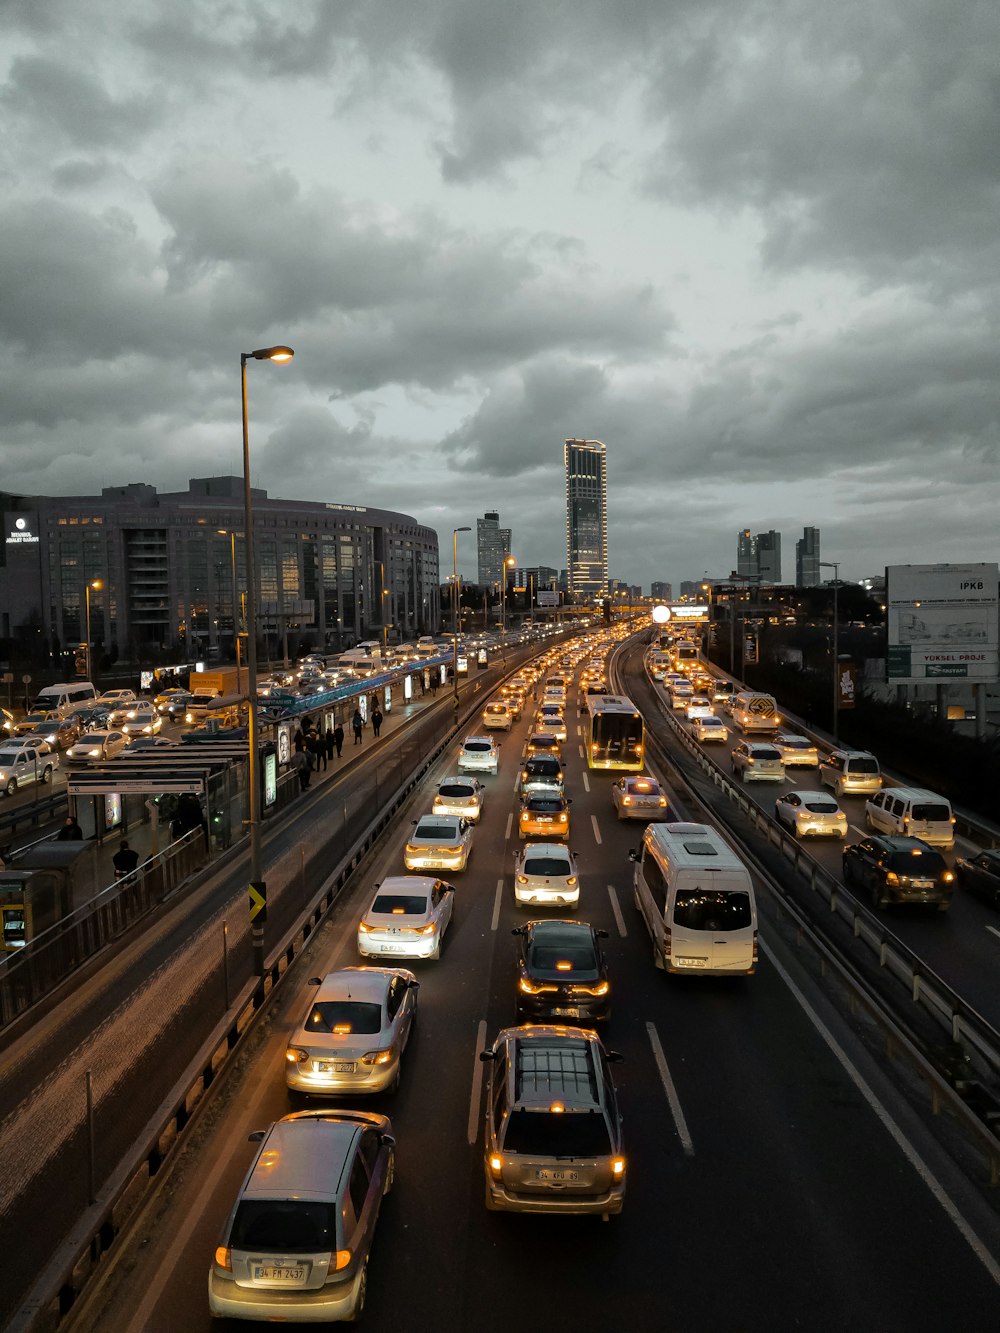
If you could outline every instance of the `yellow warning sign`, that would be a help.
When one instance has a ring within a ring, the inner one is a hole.
[[[261,924],[266,920],[266,890],[264,884],[251,884],[249,888],[249,920]]]

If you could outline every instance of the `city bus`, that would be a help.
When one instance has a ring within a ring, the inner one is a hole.
[[[588,765],[593,769],[616,769],[642,771],[644,764],[644,730],[642,718],[637,708],[628,698],[605,694],[586,696],[585,741]]]

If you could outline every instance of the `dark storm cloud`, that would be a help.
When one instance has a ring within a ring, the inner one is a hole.
[[[72,146],[82,146],[88,149],[126,145],[143,136],[159,117],[155,101],[152,97],[114,99],[94,74],[82,71],[75,62],[35,56],[21,56],[14,59],[0,98],[10,132],[11,121],[30,123],[34,133],[54,132],[58,140]]]

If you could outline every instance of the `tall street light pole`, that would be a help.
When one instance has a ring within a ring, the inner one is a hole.
[[[833,595],[833,617],[832,640],[833,664],[832,731],[834,742],[838,742],[839,732],[839,681],[838,677],[839,657],[839,607],[838,602],[839,580],[839,562],[827,562],[819,561],[820,567],[832,568],[834,572]]]
[[[85,587],[86,619],[86,664],[87,670],[86,677],[88,681],[92,680],[91,670],[92,666],[91,643],[91,589],[98,590],[103,587],[102,580],[96,579],[87,583]]]
[[[502,596],[501,603],[502,612],[501,625],[501,644],[502,662],[506,665],[506,635],[507,621],[506,600],[507,578],[509,569],[516,566],[516,560],[510,553],[506,553],[501,564],[501,592]]]
[[[458,680],[458,623],[460,596],[457,566],[457,536],[459,532],[471,532],[471,527],[464,526],[453,529],[453,686],[453,708],[456,719],[459,703]]]
[[[275,346],[241,354],[241,380],[246,580],[248,707],[248,759],[250,859],[250,889],[252,936],[255,972],[260,979],[264,977],[264,922],[266,918],[266,906],[255,908],[254,903],[266,903],[266,887],[261,876],[261,848],[260,841],[261,793],[258,767],[257,660],[256,627],[256,576],[249,451],[246,365],[249,360],[286,362],[294,356],[293,350],[286,346]]]

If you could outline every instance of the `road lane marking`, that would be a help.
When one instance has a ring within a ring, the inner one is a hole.
[[[759,943],[761,949],[798,1003],[816,1030],[896,1144],[972,1250],[996,1285],[1000,1286],[1000,1266],[983,1243],[962,1216],[954,1202],[857,1068],[773,953],[761,939]]]
[[[509,841],[512,829],[513,813],[509,812],[508,814],[505,835],[505,841]]]
[[[849,830],[858,836],[864,838],[868,836],[866,832],[858,828],[852,824],[848,825]]]
[[[578,737],[582,737],[583,733],[582,728],[578,723],[576,730]]]
[[[986,928],[989,931],[999,938],[1000,938],[1000,930],[993,926],[987,925]]]
[[[613,886],[608,883],[607,888],[611,902],[612,909],[621,938],[627,937],[627,929],[623,917],[616,892]]]
[[[583,783],[585,790],[589,793],[590,791],[589,776],[587,772],[583,770],[582,777]]]
[[[483,1075],[483,1064],[479,1058],[480,1052],[485,1049],[486,1021],[482,1019],[478,1024],[474,1057],[474,1064],[468,1124],[468,1143],[474,1146],[478,1137]]]
[[[695,1155],[694,1146],[678,1096],[655,1025],[647,1020],[646,1028],[655,1061],[668,1101],[680,1141],[685,1154],[691,1158]]]
[[[592,814],[591,819],[594,835],[599,846],[602,842],[602,840],[596,816]]]
[[[581,743],[578,747],[579,755],[581,759],[585,759],[585,751],[584,747]]]
[[[491,930],[495,932],[498,927],[500,911],[502,902],[503,880],[502,879],[497,882],[494,907],[491,924]]]

